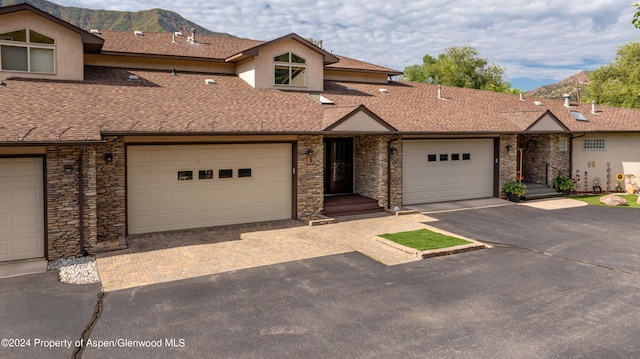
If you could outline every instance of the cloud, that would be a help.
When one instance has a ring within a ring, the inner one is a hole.
[[[466,0],[393,1],[379,0],[262,0],[218,0],[214,2],[203,0],[149,0],[145,2],[122,0],[107,4],[108,9],[135,11],[152,8],[162,8],[174,11],[208,29],[253,39],[268,40],[293,32],[305,37],[324,40],[324,47],[336,53],[400,70],[412,64],[421,63],[424,54],[435,56],[451,46],[468,45],[476,47],[482,56],[506,68],[509,78],[553,79],[560,80],[578,71],[591,69],[612,61],[619,46],[638,39],[640,31],[630,24],[634,11],[629,2],[618,0],[595,0],[588,2],[569,1],[486,0],[482,2]],[[57,0],[62,5],[95,8],[105,8],[103,0]]]

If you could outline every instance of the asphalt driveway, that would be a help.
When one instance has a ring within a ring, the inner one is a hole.
[[[357,252],[353,252],[210,275],[191,279],[107,292],[99,302],[101,310],[96,316],[90,316],[91,305],[80,299],[78,318],[90,317],[84,324],[70,320],[71,337],[79,337],[88,323],[96,322],[86,337],[94,344],[83,349],[82,358],[128,358],[133,357],[180,358],[398,358],[623,358],[640,357],[640,306],[640,276],[638,266],[640,223],[634,209],[587,207],[551,211],[518,205],[429,214],[429,225],[496,244],[493,248],[392,266],[387,266]],[[4,300],[14,298],[0,296],[0,323],[5,326],[6,308],[16,311],[8,317],[15,318],[40,304],[51,314],[70,305],[59,299],[7,307]],[[17,326],[11,335],[30,336],[59,327],[56,316],[45,316],[41,323],[32,318]],[[10,282],[0,280],[1,289],[9,286],[14,293],[30,281]],[[92,298],[92,287],[78,287],[79,298]],[[11,351],[33,358],[43,352],[28,351]],[[68,357],[65,352],[47,357]],[[6,349],[0,347],[0,356],[5,357]],[[60,298],[68,298],[63,290]],[[155,345],[150,349],[139,345]]]
[[[544,210],[524,205],[485,208],[463,211],[454,211],[428,214],[439,221],[430,221],[429,225],[458,234],[496,245],[510,245],[537,251],[607,268],[640,274],[640,210],[628,208],[589,206],[550,210]]]

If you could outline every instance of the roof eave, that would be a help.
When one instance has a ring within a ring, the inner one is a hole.
[[[43,11],[32,5],[27,3],[23,3],[19,4],[1,7],[0,8],[0,15],[21,11],[29,11],[79,34],[83,43],[84,51],[92,53],[99,52],[104,43],[104,39],[101,38],[65,21],[55,16]]]

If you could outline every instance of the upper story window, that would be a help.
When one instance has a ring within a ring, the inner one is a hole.
[[[274,57],[274,85],[295,86],[306,86],[306,61],[304,58],[300,57],[293,53],[290,52]]]
[[[33,30],[27,29],[14,31],[0,34],[0,70],[7,71],[19,71],[41,73],[54,73],[55,65],[54,58],[55,44],[55,40]]]

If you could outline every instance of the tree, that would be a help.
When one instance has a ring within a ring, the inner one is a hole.
[[[636,28],[640,28],[640,3],[635,3],[637,4],[633,4],[632,6],[637,8],[637,10],[632,21],[632,23]]]
[[[323,40],[317,40],[311,37],[305,39],[307,40],[307,41],[320,48],[323,48]]]
[[[475,48],[468,46],[450,47],[442,54],[435,58],[427,54],[423,57],[423,61],[422,65],[414,65],[406,67],[404,71],[404,78],[410,81],[422,82],[452,86],[480,89],[501,92],[519,92],[519,90],[511,88],[510,83],[505,80],[505,70],[500,66],[493,64],[489,64],[487,60],[480,57],[478,52]]]
[[[633,42],[621,46],[618,50],[614,61],[607,65],[602,66],[590,73],[589,83],[586,88],[587,100],[594,100],[598,103],[611,106],[634,108],[640,108],[640,42]]]

